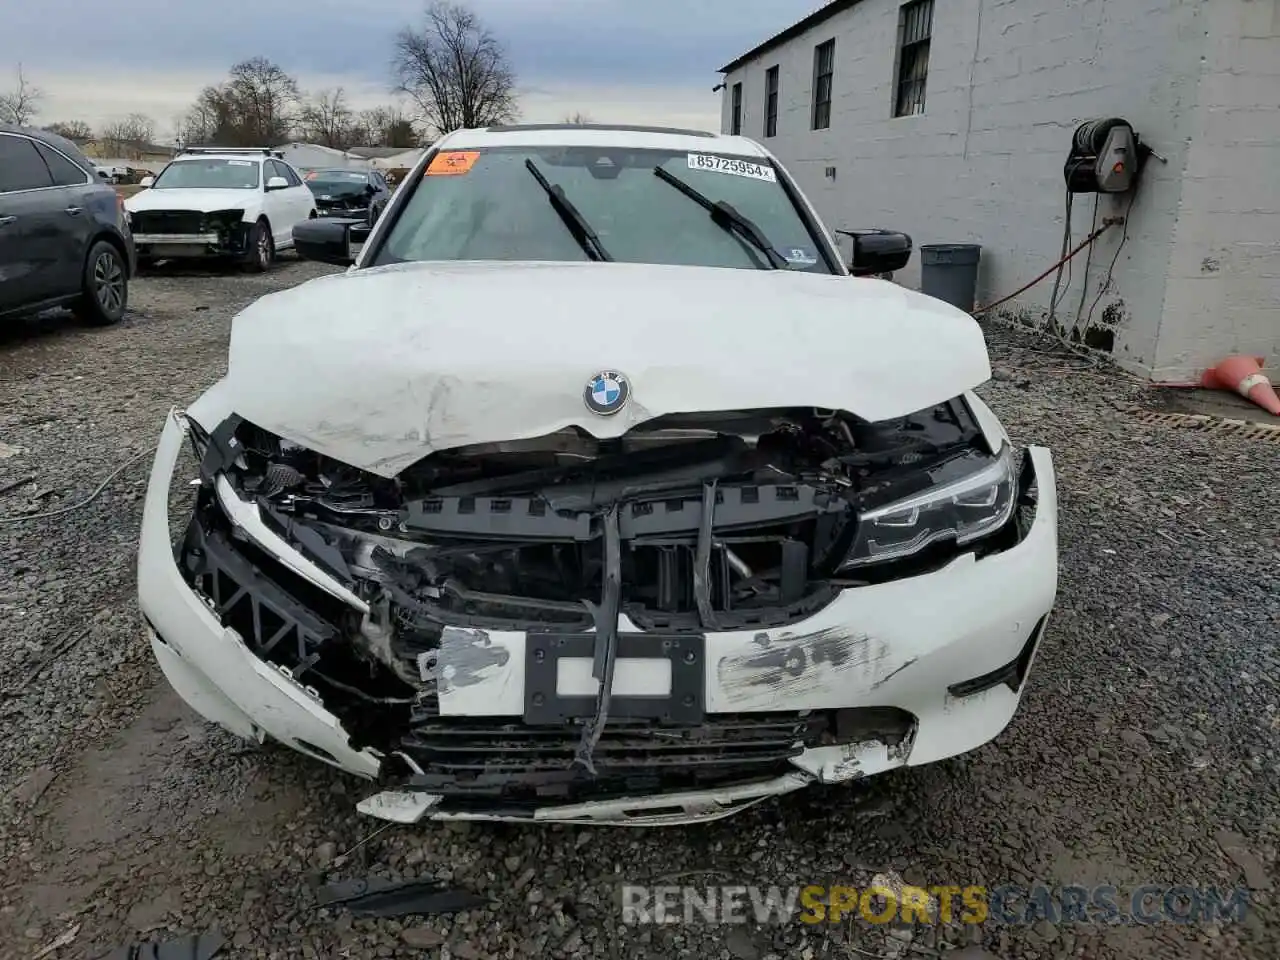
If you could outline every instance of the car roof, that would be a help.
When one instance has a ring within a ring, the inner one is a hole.
[[[749,138],[678,128],[620,125],[574,124],[526,124],[457,130],[438,141],[435,146],[440,149],[458,149],[509,146],[613,146],[635,149],[666,149],[691,152],[713,152],[767,158],[771,155],[764,147]]]
[[[333,167],[310,167],[308,172],[317,174],[324,173],[337,173],[350,174],[367,175],[372,171],[364,169]]]
[[[245,160],[255,162],[260,162],[266,159],[281,159],[274,157],[268,157],[260,153],[231,151],[227,152],[202,152],[195,153],[182,152],[172,159],[175,161],[207,159],[220,160]]]

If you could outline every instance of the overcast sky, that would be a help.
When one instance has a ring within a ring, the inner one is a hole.
[[[137,109],[153,117],[161,139],[173,132],[174,122],[204,85],[222,79],[231,63],[261,54],[282,65],[309,91],[343,85],[357,108],[390,102],[388,60],[394,32],[422,15],[423,0],[119,0],[87,6],[83,0],[2,0],[4,28],[0,32],[0,91],[12,88],[19,61],[29,81],[45,92],[40,121],[80,119],[96,126]],[[579,111],[598,122],[661,123],[719,129],[719,95],[711,93],[721,65],[820,6],[824,0],[469,0],[469,5],[506,45],[520,84],[522,120],[548,122]]]

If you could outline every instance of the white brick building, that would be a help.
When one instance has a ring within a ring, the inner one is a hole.
[[[984,304],[1013,291],[1058,259],[1063,241],[1065,185],[1062,172],[1075,126],[1089,118],[1124,117],[1167,163],[1149,160],[1128,217],[1127,236],[1114,227],[1097,240],[1085,275],[1085,252],[1073,261],[1072,282],[1056,309],[1057,320],[1113,354],[1121,364],[1161,382],[1186,382],[1223,355],[1240,352],[1267,356],[1271,372],[1280,362],[1280,0],[836,0],[723,68],[722,130],[757,138],[787,164],[833,227],[888,227],[907,231],[916,242],[976,242],[984,246],[977,299]],[[1021,317],[1042,320],[1047,314],[1053,276],[1010,304]],[[1073,245],[1089,234],[1095,197],[1076,195],[1072,220]],[[1099,196],[1097,219],[1125,214],[1131,196]],[[902,280],[918,284],[918,256]],[[928,38],[904,51],[903,36]]]

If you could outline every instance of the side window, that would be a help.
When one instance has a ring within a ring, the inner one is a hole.
[[[76,186],[83,185],[88,181],[87,173],[60,153],[43,143],[36,142],[35,147],[47,165],[56,186]]]
[[[48,168],[31,141],[22,137],[0,134],[0,193],[34,189],[52,186],[53,182]]]
[[[276,161],[276,165],[282,170],[282,174],[286,179],[291,187],[303,186],[302,181],[289,163]]]
[[[274,159],[268,159],[263,161],[263,182],[264,188],[271,178],[278,177],[284,177],[285,173]]]

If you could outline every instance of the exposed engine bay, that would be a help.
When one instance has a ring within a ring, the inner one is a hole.
[[[536,725],[441,718],[438,700],[448,685],[466,681],[438,669],[440,651],[468,645],[482,667],[484,631],[510,630],[580,639],[587,633],[602,689],[608,691],[620,643],[639,644],[647,633],[668,648],[694,650],[703,632],[780,627],[810,616],[846,589],[917,573],[946,563],[962,548],[944,539],[903,559],[847,566],[861,513],[923,492],[992,459],[982,434],[961,398],[899,420],[870,424],[836,410],[786,409],[672,415],[649,421],[615,440],[600,440],[574,428],[539,438],[451,449],[432,454],[392,479],[374,476],[286,441],[233,416],[208,435],[194,435],[204,484],[178,556],[185,577],[259,655],[309,687],[343,722],[355,745],[402,758],[419,787],[505,797],[572,795],[585,768],[601,793],[623,793],[659,772],[701,783],[741,780],[748,766],[767,766],[834,735],[835,718],[810,713],[703,718],[691,694],[680,716],[611,715],[608,694],[599,693],[581,716],[547,715]],[[362,601],[367,612],[298,575],[231,520],[221,477],[241,502],[255,505],[264,525]],[[908,737],[910,717],[897,710],[864,717],[887,737]],[[963,549],[997,550],[1017,540],[1016,521],[1007,533]],[[618,637],[618,616],[625,615],[641,634]]]

